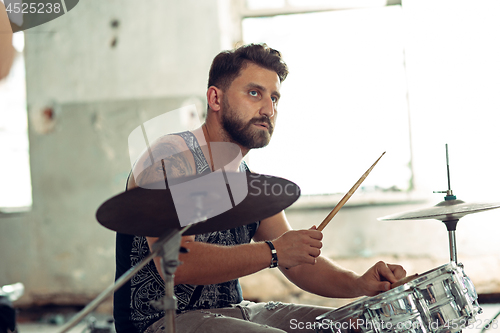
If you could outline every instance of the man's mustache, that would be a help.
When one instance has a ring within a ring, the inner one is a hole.
[[[267,124],[269,128],[269,132],[272,133],[274,129],[274,127],[271,122],[269,117],[265,116],[263,116],[259,118],[253,118],[250,122],[250,124],[259,123],[265,123]]]

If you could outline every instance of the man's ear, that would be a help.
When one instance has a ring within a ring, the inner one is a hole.
[[[214,86],[210,86],[207,91],[207,102],[211,110],[215,111],[219,111],[221,108],[222,98],[222,94],[223,94],[222,90]]]

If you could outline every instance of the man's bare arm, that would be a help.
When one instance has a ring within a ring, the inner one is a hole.
[[[288,259],[296,250],[297,241],[286,243],[282,241],[289,235],[292,237],[297,231],[293,232],[283,212],[263,221],[254,239],[259,240],[272,240],[277,251],[280,269],[285,276],[292,282],[302,289],[321,296],[340,298],[351,298],[366,295],[372,296],[382,291],[387,290],[390,284],[404,277],[406,273],[400,265],[389,265],[383,262],[377,263],[361,276],[337,265],[332,261],[315,253],[321,246],[314,242],[310,243],[311,262],[293,267],[288,266]],[[307,230],[310,236],[321,242],[322,235],[319,231],[311,229]]]
[[[180,254],[178,259],[184,263],[178,267],[175,276],[175,283],[204,284],[220,283],[234,279],[256,272],[269,266],[271,255],[269,247],[264,243],[256,243],[231,246],[223,246],[198,242],[194,242],[194,236],[183,236],[180,244],[189,250],[189,254]],[[168,178],[193,175],[196,173],[194,159],[182,139],[177,136],[167,136],[152,145],[151,149],[142,156],[135,165],[133,174],[137,176],[137,180],[131,176],[128,183],[128,189],[132,189],[138,186],[146,187],[150,184],[165,180],[165,173]],[[147,237],[150,247],[159,239],[154,237]],[[160,258],[154,258],[156,268],[160,273]],[[151,165],[152,156],[163,161],[157,161]]]

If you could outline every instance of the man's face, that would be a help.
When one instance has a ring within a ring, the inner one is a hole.
[[[279,77],[274,71],[265,69],[252,63],[248,63],[237,78],[232,82],[230,86],[223,94],[221,106],[221,112],[222,126],[229,136],[231,140],[248,149],[265,147],[269,143],[274,129],[277,114],[277,105],[280,95],[279,93],[280,85]]]

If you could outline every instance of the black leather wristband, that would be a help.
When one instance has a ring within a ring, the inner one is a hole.
[[[271,241],[265,241],[270,248],[271,250],[272,257],[271,262],[269,267],[272,268],[277,267],[278,265],[278,261],[277,252],[274,246]]]

